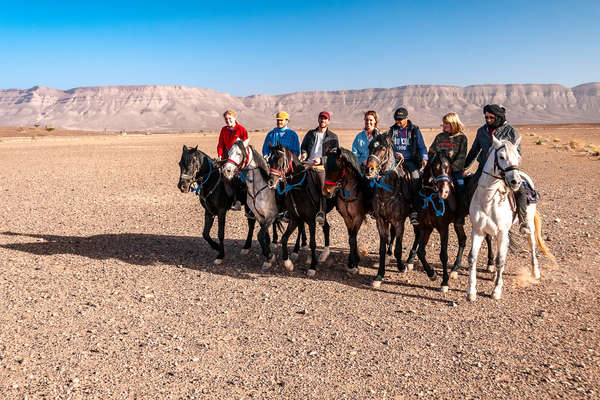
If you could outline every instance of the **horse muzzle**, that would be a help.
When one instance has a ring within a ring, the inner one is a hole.
[[[236,169],[231,163],[226,163],[222,168],[222,174],[225,179],[229,181],[231,181],[235,175]]]
[[[191,181],[190,181],[183,179],[180,178],[180,179],[177,186],[179,190],[183,193],[186,193],[190,191]]]

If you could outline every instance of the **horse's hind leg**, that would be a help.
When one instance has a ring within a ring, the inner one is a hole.
[[[326,218],[322,227],[324,238],[324,248],[319,258],[319,263],[324,263],[327,259],[329,257],[330,251],[329,247],[330,243],[330,226]]]
[[[245,255],[249,253],[249,249],[251,248],[253,235],[255,227],[256,221],[257,220],[253,219],[248,218],[247,220],[248,226],[248,232],[246,240],[244,245],[241,251],[241,255]]]
[[[492,239],[490,235],[486,233],[485,238],[485,239],[488,251],[487,264],[487,271],[490,272],[494,272],[495,270],[495,260],[494,251],[492,243]]]
[[[311,277],[315,276],[316,272],[317,261],[316,256],[316,223],[313,219],[309,224],[309,245],[311,253],[311,263],[307,273],[308,276]]]
[[[536,249],[536,240],[535,236],[538,228],[535,225],[536,208],[535,204],[530,204],[528,207],[527,216],[530,233],[528,236],[528,240],[531,251],[532,258],[531,273],[534,279],[540,279],[541,275],[540,273],[539,266]],[[542,223],[538,221],[539,225]]]
[[[459,248],[458,251],[457,256],[450,274],[450,279],[458,279],[458,271],[462,266],[462,257],[466,246],[466,242],[467,238],[464,229],[464,225],[458,225],[454,224],[454,229],[458,239]]]
[[[467,301],[475,301],[477,296],[476,285],[476,275],[477,271],[476,268],[477,260],[479,252],[482,242],[484,239],[484,233],[479,233],[472,229],[471,238],[471,249],[469,254],[468,261],[470,266],[469,281],[467,291]]]
[[[414,236],[414,238],[412,246],[406,263],[408,271],[409,270],[413,270],[414,266],[414,262],[417,255],[417,250],[419,242],[419,228],[415,226],[413,226]]]
[[[429,240],[431,234],[434,228],[424,226],[420,230],[419,246],[417,252],[418,257],[422,264],[425,271],[430,279],[430,280],[434,281],[436,278],[436,274],[429,264],[426,259],[426,246]]]
[[[508,230],[504,232],[500,232],[497,239],[498,243],[497,260],[497,269],[496,273],[495,286],[492,295],[493,299],[500,299],[502,295],[503,281],[503,271],[505,267],[508,250],[509,240]]]

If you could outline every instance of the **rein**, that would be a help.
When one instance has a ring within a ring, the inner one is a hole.
[[[205,196],[201,193],[205,187],[209,180],[215,169],[213,169],[211,160],[207,158],[207,161],[209,165],[209,171],[208,173],[202,182],[196,182],[199,185],[195,188],[190,184],[190,192],[194,192],[194,194],[203,199],[205,199],[209,197],[213,194],[221,180],[221,174],[218,175],[218,179],[209,192]],[[189,179],[187,174],[181,174],[181,177],[184,178]]]
[[[305,170],[301,180],[295,184],[287,184],[286,182],[286,185],[284,189],[280,189],[280,185],[277,185],[277,192],[280,196],[292,190],[297,187],[301,186],[304,182],[306,178],[307,172]]]
[[[385,181],[385,179],[390,172],[394,170],[396,166],[396,162],[394,161],[391,168],[381,177],[372,179],[369,184],[371,188],[377,188],[386,190],[388,192],[392,193],[393,191]]]
[[[436,216],[443,216],[445,213],[445,201],[439,197],[437,192],[433,192],[428,196],[424,196],[426,195],[421,192],[423,191],[419,191],[419,195],[423,198],[424,205],[423,203],[422,209],[426,209],[428,205],[430,202],[432,206]],[[438,196],[438,200],[441,205],[441,210],[438,210],[433,199],[434,196]]]

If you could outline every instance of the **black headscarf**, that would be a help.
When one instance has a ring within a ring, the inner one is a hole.
[[[505,108],[496,104],[487,104],[483,109],[484,114],[487,112],[492,114],[496,117],[493,123],[490,124],[486,122],[487,127],[490,131],[494,130],[501,126],[506,122],[505,115],[506,111]]]

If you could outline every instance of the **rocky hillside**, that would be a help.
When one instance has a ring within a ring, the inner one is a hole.
[[[402,105],[406,106],[413,121],[423,126],[439,126],[442,115],[451,111],[457,112],[466,124],[477,125],[482,123],[481,107],[487,103],[502,103],[508,110],[508,119],[513,123],[573,123],[600,122],[600,83],[589,83],[570,88],[554,84],[475,85],[466,87],[421,85],[381,89],[300,92],[280,95],[258,95],[238,97],[208,89],[179,86],[120,86],[75,88],[66,91],[38,86],[24,90],[18,89],[0,90],[0,126],[30,126],[36,124],[75,129],[104,130],[140,130],[167,131],[216,129],[222,125],[221,113],[228,108],[236,109],[241,121],[249,130],[273,127],[273,116],[277,110],[289,111],[292,120],[290,126],[298,128],[307,128],[315,125],[318,112],[325,109],[332,113],[332,127],[359,129],[362,125],[362,113],[372,108],[381,115],[383,126],[388,126],[392,121],[393,110]]]

